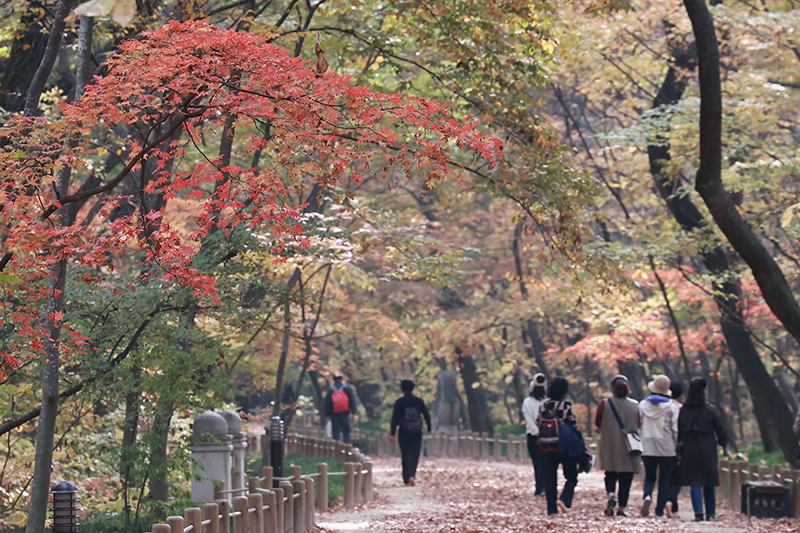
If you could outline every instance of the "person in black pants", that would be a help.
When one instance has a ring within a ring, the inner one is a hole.
[[[405,486],[414,486],[417,466],[422,447],[422,417],[424,417],[429,434],[431,430],[431,418],[423,400],[413,394],[414,385],[413,381],[406,379],[401,381],[401,390],[405,394],[395,402],[391,423],[391,433],[390,442],[394,442],[396,432],[397,433],[402,459],[402,476]]]
[[[351,387],[343,382],[343,376],[341,372],[336,371],[333,375],[335,383],[331,386],[325,399],[323,409],[326,423],[330,420],[332,427],[332,438],[337,441],[340,440],[346,444],[350,444],[350,419],[355,420],[356,410],[356,404],[355,395]],[[335,397],[338,391],[342,391],[345,394],[338,393],[343,400],[338,401]]]
[[[539,444],[543,451],[545,494],[547,502],[547,515],[553,515],[559,512],[565,513],[571,508],[578,475],[578,469],[576,459],[543,446],[541,430],[543,419],[553,415],[561,424],[576,425],[576,419],[572,410],[572,403],[565,399],[568,391],[568,383],[566,379],[560,376],[553,379],[548,388],[547,393],[548,399],[541,405],[539,414],[540,436]],[[562,465],[562,469],[566,482],[559,496],[557,489],[557,473],[559,464]]]

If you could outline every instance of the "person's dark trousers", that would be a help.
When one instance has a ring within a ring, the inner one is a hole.
[[[535,495],[540,495],[545,493],[543,453],[538,445],[538,436],[527,434],[527,446],[530,458],[531,458],[534,470],[535,482]]]
[[[672,508],[673,512],[678,512],[678,497],[682,487],[678,485],[671,484],[670,487],[667,500],[668,502],[672,502]],[[673,463],[673,470],[675,470],[675,466]]]
[[[606,492],[609,494],[617,494],[618,507],[627,507],[630,490],[634,474],[631,472],[623,472],[605,471],[605,482]],[[619,492],[616,491],[617,481],[619,484]]]
[[[706,519],[713,518],[715,517],[715,486],[691,486],[691,498],[694,512],[696,517],[703,517],[703,501],[705,501],[705,515]]]
[[[407,432],[400,430],[398,432],[398,443],[401,451],[402,467],[402,475],[404,484],[408,484],[411,477],[416,477],[416,472],[422,447],[422,432]]]
[[[347,444],[350,444],[350,429],[349,412],[342,413],[334,413],[331,418],[332,428],[332,438],[338,441],[342,436],[341,441]]]
[[[547,511],[548,515],[557,514],[558,510],[555,500],[559,499],[564,503],[567,508],[571,507],[578,476],[577,468],[577,464],[574,458],[571,458],[557,452],[544,452],[544,472],[545,490],[547,502]],[[559,498],[557,494],[557,472],[559,464],[561,464],[566,482]]]
[[[645,474],[643,496],[652,496],[656,481],[658,481],[658,493],[655,511],[656,516],[662,516],[669,496],[671,478],[673,465],[675,461],[675,457],[647,456],[642,456],[645,470]]]

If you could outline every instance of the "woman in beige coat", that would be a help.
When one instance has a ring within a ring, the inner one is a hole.
[[[639,471],[639,457],[633,456],[628,452],[626,438],[609,403],[611,403],[619,416],[626,431],[638,430],[641,426],[641,415],[637,402],[627,397],[630,391],[627,378],[618,374],[611,382],[612,397],[604,400],[598,406],[594,423],[600,430],[599,465],[605,472],[605,485],[609,499],[605,511],[606,516],[614,516],[616,507],[616,516],[626,517],[625,509],[627,505],[633,476]],[[617,481],[619,486],[619,491],[617,495]]]

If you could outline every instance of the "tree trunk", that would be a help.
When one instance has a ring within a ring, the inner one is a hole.
[[[5,69],[0,85],[0,107],[9,112],[17,112],[23,109],[25,102],[25,98],[32,80],[46,48],[48,39],[48,34],[42,31],[39,5],[29,2],[29,8],[21,15],[19,24],[21,28],[17,36],[11,43],[11,49],[7,60],[4,65]]]
[[[644,385],[647,378],[646,373],[640,363],[636,361],[618,361],[617,363],[620,374],[626,376],[631,390],[630,396],[638,401],[640,401],[645,398]]]
[[[778,389],[769,376],[747,331],[740,304],[742,294],[738,279],[730,277],[728,259],[721,247],[717,247],[703,254],[704,264],[708,270],[725,280],[714,284],[715,298],[720,314],[720,325],[731,355],[744,377],[754,403],[754,409],[764,417],[758,420],[774,429],[763,432],[769,444],[771,432],[780,435],[781,446],[787,459],[797,457],[797,443],[791,431],[792,417],[785,405],[774,410],[770,406],[769,396],[777,397]],[[707,176],[716,175],[719,189],[727,196],[721,185],[721,94],[719,90],[719,57],[713,23],[703,0],[687,0],[685,4],[695,30],[697,53],[700,60],[701,94],[701,169],[697,172],[697,186],[709,180]],[[703,217],[686,194],[677,194],[673,184],[663,172],[664,162],[669,159],[669,147],[664,141],[648,147],[652,175],[661,194],[674,218],[688,232],[706,227]],[[681,98],[685,85],[674,69],[670,68],[654,103],[654,107],[675,103]],[[694,47],[688,47],[684,50],[673,50],[676,67],[690,69],[694,67]],[[716,134],[708,129],[716,122]],[[716,89],[710,88],[714,83],[716,78]],[[717,137],[715,142],[708,135]]]
[[[487,433],[490,437],[494,435],[484,388],[481,385],[480,380],[475,362],[472,356],[468,355],[462,355],[461,350],[455,349],[458,356],[458,362],[467,400],[467,408],[471,431]]]
[[[166,405],[158,406],[153,421],[150,445],[150,469],[149,473],[150,481],[149,485],[151,498],[156,501],[163,502],[168,500],[168,491],[169,487],[167,481],[169,469],[167,456],[169,429],[174,411],[174,401],[168,401]]]

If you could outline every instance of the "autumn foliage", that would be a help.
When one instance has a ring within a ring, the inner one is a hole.
[[[42,302],[49,295],[44,283],[56,261],[72,261],[88,282],[102,284],[119,256],[134,253],[143,273],[136,283],[157,281],[167,287],[177,284],[193,288],[198,298],[215,300],[214,281],[192,265],[204,236],[242,224],[268,232],[275,238],[271,246],[279,248],[288,240],[304,245],[297,206],[286,202],[288,192],[310,178],[324,188],[335,188],[344,176],[356,181],[375,176],[394,181],[415,174],[431,183],[459,177],[462,169],[454,161],[454,151],[465,151],[493,162],[503,153],[499,140],[478,134],[476,119],[456,120],[446,106],[418,98],[379,94],[350,84],[348,79],[293,57],[254,34],[227,30],[200,22],[173,23],[124,43],[106,65],[107,75],[98,78],[77,103],[65,106],[57,117],[15,117],[0,131],[3,147],[0,156],[0,223],[4,229],[0,246],[0,283],[17,298],[1,310],[0,324],[13,323],[18,341],[0,354],[0,382],[22,361],[40,352],[46,334],[41,325]],[[194,201],[194,233],[185,238],[163,218],[166,210],[145,210],[107,222],[108,215],[127,198],[117,192],[122,181],[140,170],[145,159],[156,163],[156,178],[143,185],[143,193]],[[111,150],[120,157],[105,182],[78,181],[66,194],[58,194],[57,181],[66,169],[88,175]],[[218,138],[227,121],[236,131],[243,151],[227,163],[220,155],[206,153],[208,138]],[[80,214],[67,226],[57,221],[58,208],[94,206],[98,216],[90,219]],[[62,339],[63,350],[80,350],[87,340],[78,330]],[[246,162],[265,150],[274,164],[261,169]],[[114,145],[122,124],[137,132]]]

